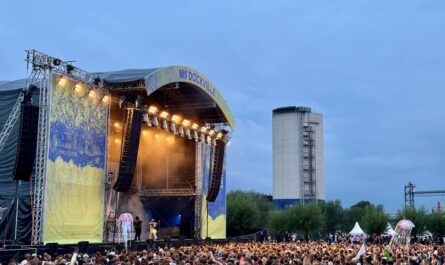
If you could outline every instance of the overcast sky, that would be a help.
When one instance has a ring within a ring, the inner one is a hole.
[[[24,49],[34,48],[65,60],[76,60],[75,65],[89,71],[101,71],[131,68],[148,68],[178,64],[190,66],[199,70],[214,82],[225,98],[236,119],[236,127],[228,153],[228,189],[252,189],[267,193],[272,192],[271,133],[272,108],[291,105],[310,107],[324,116],[325,185],[326,199],[341,199],[345,207],[362,199],[385,205],[386,210],[395,210],[403,206],[403,185],[410,181],[414,182],[420,190],[445,189],[445,1],[363,1],[359,0],[343,1],[158,1],[150,5],[147,1],[77,1],[1,1],[0,9],[0,80],[11,80],[25,77]],[[444,201],[443,197],[428,200],[419,198],[418,203],[432,208],[437,200]]]

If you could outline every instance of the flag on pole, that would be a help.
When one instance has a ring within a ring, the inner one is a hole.
[[[363,255],[367,252],[366,251],[365,244],[363,243],[354,259],[357,260]]]

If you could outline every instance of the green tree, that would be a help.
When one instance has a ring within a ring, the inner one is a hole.
[[[228,229],[231,234],[236,235],[242,235],[251,230],[257,227],[260,216],[260,212],[256,204],[245,198],[240,197],[227,200],[227,219]]]
[[[287,222],[286,226],[288,231],[294,232],[298,232],[303,233],[307,242],[310,236],[323,229],[325,221],[323,214],[319,206],[315,204],[311,204],[305,205],[298,204],[290,207],[285,210],[286,211],[285,215]]]
[[[274,209],[271,196],[261,193],[253,191],[245,191],[235,190],[237,191],[232,191],[227,194],[227,201],[229,201],[241,198],[249,201],[255,205],[258,209],[260,213],[260,216],[256,227],[251,228],[266,228],[269,226],[270,214]]]
[[[279,232],[284,232],[287,228],[287,219],[286,215],[288,213],[285,211],[272,211],[270,215],[270,223],[269,228],[270,232],[272,235],[276,235]]]
[[[364,216],[366,212],[366,208],[372,205],[369,201],[361,201],[351,206],[349,209],[345,210],[345,219],[343,224],[342,229],[345,232],[349,232],[354,226],[355,222],[360,222],[361,220]]]
[[[382,207],[376,207],[372,205],[369,206],[365,208],[365,214],[361,220],[361,222],[366,233],[370,235],[378,234],[382,234],[386,229],[388,218],[384,211]]]
[[[415,226],[412,231],[411,234],[415,236],[421,236],[426,230],[426,226],[427,216],[426,209],[423,207],[419,208],[405,208],[402,210],[398,211],[397,216],[399,220],[404,218],[409,220],[413,222]]]
[[[319,205],[326,221],[325,223],[325,227],[324,232],[333,233],[337,232],[341,230],[342,230],[344,222],[345,222],[345,212],[339,200],[334,200],[336,201],[329,201],[320,203]]]
[[[429,231],[433,234],[434,238],[439,238],[445,236],[445,213],[443,212],[434,212],[429,215],[428,214],[427,223],[427,227]]]

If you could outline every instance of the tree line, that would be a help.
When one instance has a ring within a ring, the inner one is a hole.
[[[317,203],[301,204],[296,204],[281,210],[274,208],[271,196],[253,191],[232,191],[227,194],[227,227],[229,236],[235,236],[249,234],[262,229],[268,229],[272,235],[286,231],[303,235],[306,239],[319,237],[323,235],[338,233],[348,233],[353,227],[355,222],[359,222],[363,230],[369,235],[379,235],[385,232],[388,222],[394,227],[398,220],[405,218],[411,220],[415,225],[411,235],[418,236],[423,236],[427,230],[436,238],[445,236],[445,212],[434,212],[428,213],[425,208],[406,208],[398,211],[396,217],[391,219],[385,212],[382,205],[375,205],[368,201],[361,201],[348,208],[343,207],[340,200],[322,201]]]

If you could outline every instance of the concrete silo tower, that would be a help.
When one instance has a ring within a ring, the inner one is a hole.
[[[311,108],[290,106],[278,108],[273,110],[272,126],[273,144],[273,196],[274,204],[281,208],[297,203],[301,203],[316,202],[324,199],[323,146],[323,120],[321,114],[311,112]]]

